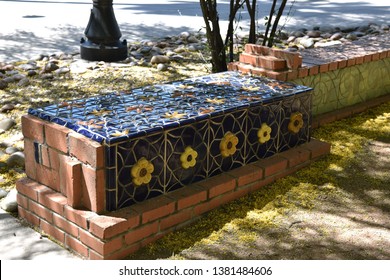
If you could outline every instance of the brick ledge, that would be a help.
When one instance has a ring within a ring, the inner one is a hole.
[[[253,44],[246,44],[244,52],[240,54],[239,61],[228,63],[228,69],[232,71],[239,71],[243,73],[264,76],[283,81],[291,81],[296,79],[345,68],[361,64],[390,58],[390,50],[387,45],[380,49],[362,51],[358,53],[353,53],[343,57],[331,58],[325,60],[309,58],[305,59],[300,52],[291,52],[284,50]]]

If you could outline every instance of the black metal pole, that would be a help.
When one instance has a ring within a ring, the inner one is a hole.
[[[80,42],[80,50],[81,58],[92,61],[104,61],[109,62],[118,61],[126,59],[128,55],[127,42],[126,40],[120,41],[121,36],[122,36],[114,14],[113,5],[113,0],[93,0],[93,6],[88,24],[84,32],[86,39],[82,38]]]

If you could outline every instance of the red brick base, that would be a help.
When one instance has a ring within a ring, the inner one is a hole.
[[[243,196],[304,167],[330,152],[330,144],[315,140],[274,156],[211,178],[175,191],[120,210],[104,214],[98,214],[90,210],[83,210],[75,209],[69,205],[67,197],[62,193],[28,178],[24,178],[17,182],[19,213],[21,217],[51,236],[66,247],[87,259],[121,259],[170,232],[195,220],[201,215],[223,204]]]
[[[387,102],[390,102],[390,94],[382,96],[360,103],[337,110],[322,114],[314,117],[312,123],[312,128],[314,129],[332,122],[346,118],[365,111],[366,110],[380,105]]]

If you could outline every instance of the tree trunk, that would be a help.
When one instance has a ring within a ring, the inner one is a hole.
[[[241,0],[230,0],[230,4],[229,23],[228,28],[225,40],[225,46],[229,45],[229,58],[231,63],[234,59],[233,54],[233,41],[234,37],[233,36],[233,30],[234,28],[233,23],[237,13],[239,9],[243,6],[244,2],[241,2]]]
[[[285,7],[288,0],[282,0],[282,2],[279,8],[277,15],[273,24],[270,36],[268,40],[268,47],[272,47],[276,32],[279,22],[280,19],[283,13]]]
[[[265,46],[266,45],[268,40],[269,40],[268,37],[269,30],[272,24],[272,20],[274,12],[275,12],[275,8],[277,0],[273,0],[273,2],[270,11],[268,19],[264,36],[263,44],[261,45]]]
[[[288,0],[283,0],[280,7],[279,8],[277,16],[276,16],[274,24],[273,24],[270,36],[270,40],[268,42],[268,47],[272,47],[276,32],[279,22],[280,19],[283,13],[285,7]]]
[[[220,33],[219,18],[217,10],[217,0],[200,0],[200,5],[202,10],[203,16],[206,26],[206,34],[209,46],[211,50],[211,54],[212,72],[220,72],[227,71],[226,55],[225,51],[225,47]]]
[[[252,0],[252,4],[251,5],[249,0],[245,0],[246,2],[247,7],[249,15],[250,15],[250,27],[249,34],[248,43],[256,43],[256,0]]]

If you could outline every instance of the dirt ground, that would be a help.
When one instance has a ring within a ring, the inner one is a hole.
[[[341,173],[335,174],[341,182],[346,181],[336,194],[319,196],[312,209],[295,209],[277,218],[276,226],[258,230],[255,234],[256,238],[249,244],[237,242],[234,235],[226,235],[223,241],[207,247],[203,246],[195,246],[180,253],[182,257],[192,259],[218,259],[222,258],[237,259],[390,259],[390,176],[390,143],[373,141],[366,148],[365,152],[357,155],[355,160]],[[373,185],[366,180],[366,176],[378,176],[378,185]]]

